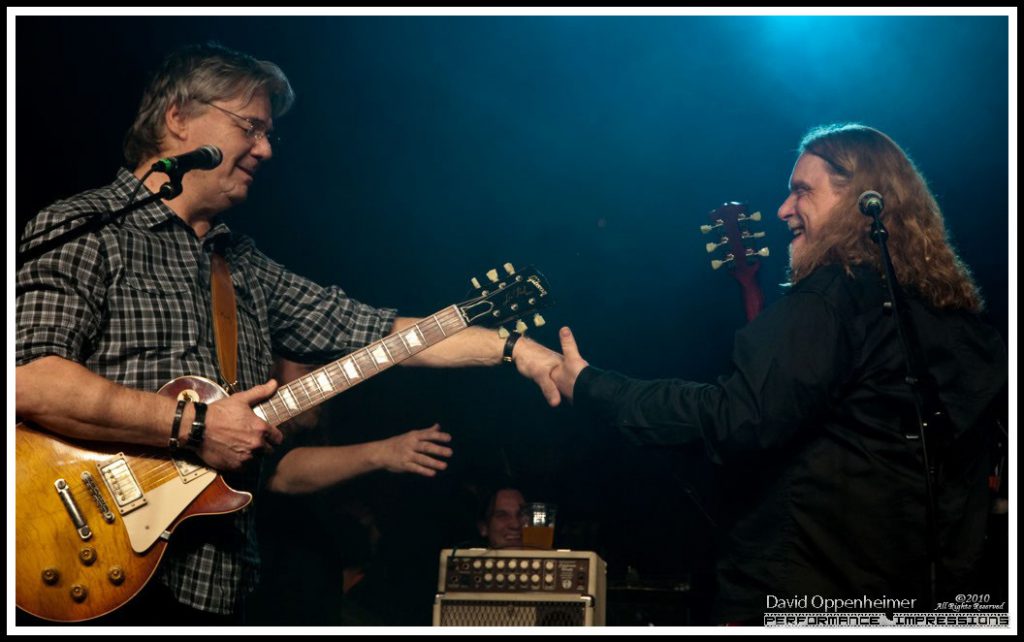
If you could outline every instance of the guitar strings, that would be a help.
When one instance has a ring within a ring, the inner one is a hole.
[[[352,382],[338,363],[348,357],[365,369],[367,361],[375,367],[374,375],[404,360],[467,327],[454,305],[419,321],[414,326],[425,340],[423,345],[409,347],[404,339],[396,335],[390,335],[294,381],[284,386],[293,396],[300,392],[311,402],[319,398],[315,405],[355,385],[368,377],[362,376]],[[124,456],[129,472],[143,494],[149,489],[157,487],[182,476],[173,459],[156,453],[141,453]],[[276,416],[278,424],[294,416],[286,404],[283,412],[275,406],[282,403],[279,392],[260,406],[267,406]],[[318,373],[325,372],[333,384],[337,378],[328,371],[332,368],[341,373],[345,385],[339,385],[329,391],[322,390],[314,378]],[[70,492],[91,495],[92,489],[79,478],[67,483]],[[378,344],[384,346],[389,358],[386,363],[380,363],[370,355],[369,348]],[[405,355],[398,359],[393,356],[400,345]],[[101,469],[111,459],[96,463]],[[129,459],[135,460],[135,467],[131,467]]]

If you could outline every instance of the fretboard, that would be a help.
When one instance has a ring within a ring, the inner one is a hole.
[[[254,412],[268,422],[276,426],[433,345],[468,327],[457,306],[453,305],[419,321],[413,325],[366,346],[291,382],[279,388],[273,397],[253,408]]]

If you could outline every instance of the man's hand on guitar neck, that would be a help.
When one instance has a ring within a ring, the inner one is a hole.
[[[266,383],[234,394],[210,404],[206,416],[206,428],[203,440],[197,454],[210,467],[223,471],[236,471],[253,459],[256,453],[272,451],[272,445],[279,445],[283,439],[283,434],[278,428],[264,421],[253,412],[252,406],[267,399],[277,391],[278,383],[272,378]],[[182,422],[181,435],[186,437],[194,415],[194,407],[190,404]]]

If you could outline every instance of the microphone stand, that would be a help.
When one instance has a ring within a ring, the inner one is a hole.
[[[923,460],[926,470],[925,482],[926,498],[926,541],[929,565],[928,594],[931,609],[935,608],[937,597],[937,571],[939,563],[939,554],[937,536],[935,487],[938,482],[940,462],[940,455],[948,444],[953,434],[951,422],[937,391],[937,386],[927,369],[916,333],[911,322],[902,291],[897,280],[887,245],[888,233],[880,219],[880,208],[870,208],[865,214],[872,218],[871,236],[880,248],[889,301],[886,307],[891,313],[895,322],[900,343],[906,359],[906,371],[905,380],[911,389],[917,422],[918,434],[906,434],[907,440],[920,440]],[[926,439],[926,432],[930,433],[931,453]]]
[[[183,172],[169,172],[169,181],[162,185],[158,192],[149,196],[144,199],[130,203],[122,208],[112,212],[96,212],[84,223],[25,251],[18,251],[16,255],[16,269],[20,269],[27,261],[37,258],[48,252],[90,232],[96,231],[132,212],[158,200],[171,200],[182,193],[182,178]]]

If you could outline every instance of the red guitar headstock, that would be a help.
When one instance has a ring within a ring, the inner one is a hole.
[[[727,202],[709,213],[710,224],[701,226],[702,233],[717,235],[717,240],[706,243],[706,249],[709,254],[717,253],[718,257],[711,260],[711,267],[716,270],[725,265],[742,287],[748,321],[753,319],[760,311],[763,306],[763,296],[757,283],[756,275],[760,266],[760,258],[769,256],[768,247],[754,248],[755,241],[764,237],[766,232],[750,229],[753,223],[760,223],[761,215],[759,211],[748,215],[745,204],[734,202]]]

